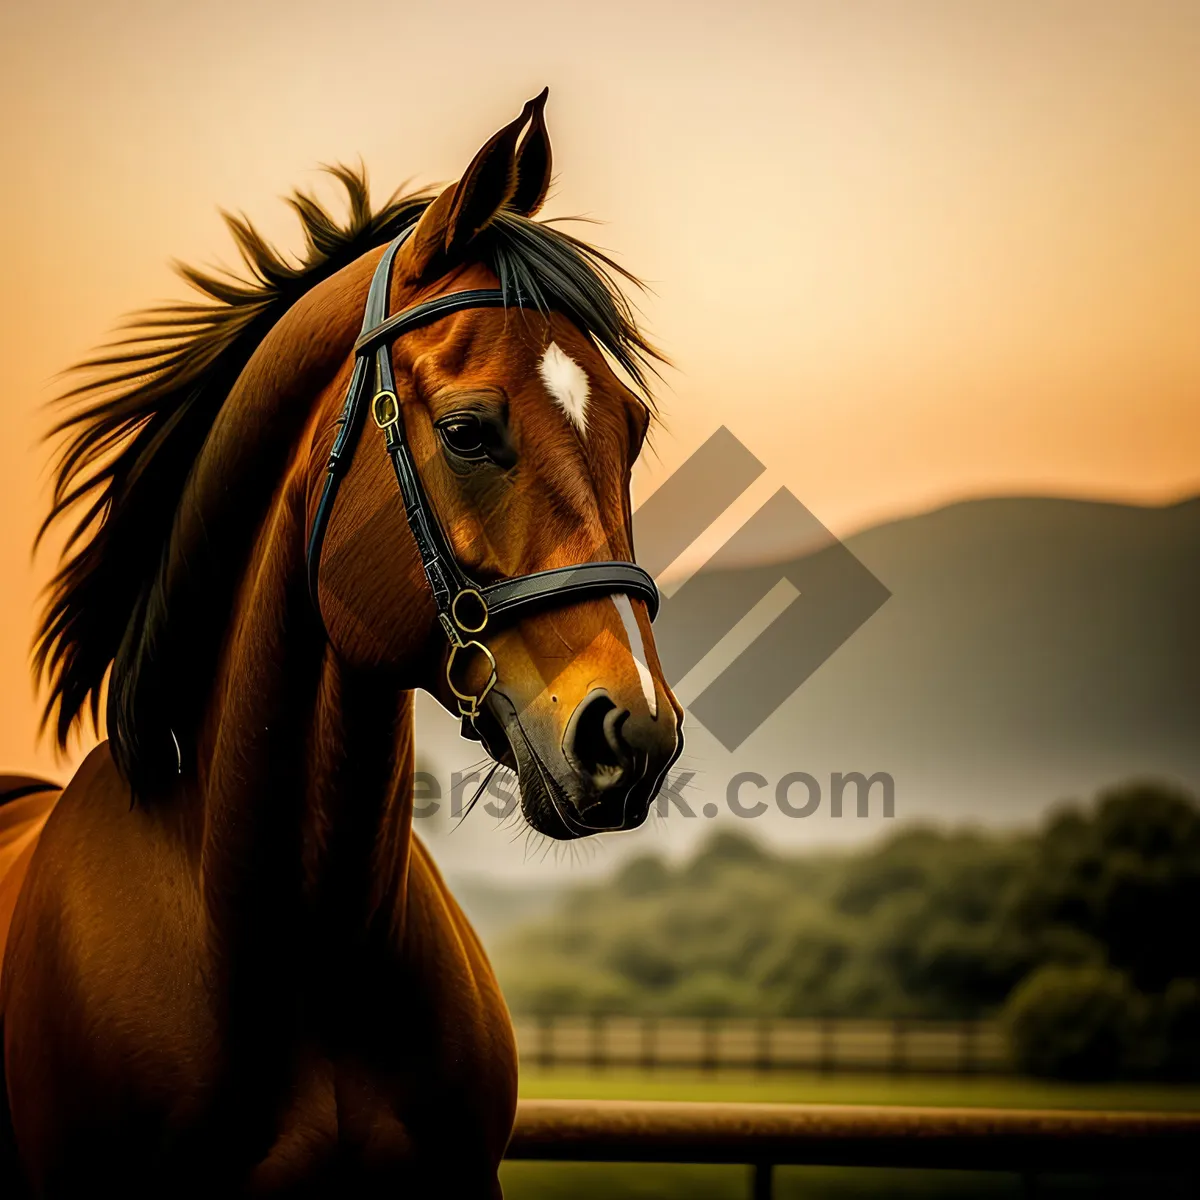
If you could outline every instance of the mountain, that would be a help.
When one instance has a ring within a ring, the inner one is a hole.
[[[870,530],[847,540],[848,547],[893,595],[779,711],[749,753],[771,754],[786,736],[789,750],[834,770],[887,770],[897,779],[897,797],[958,793],[961,814],[1001,820],[1010,813],[979,808],[988,794],[1014,815],[1029,816],[1060,792],[1088,791],[1122,776],[1140,774],[1167,776],[1193,786],[1200,780],[1200,499],[1156,509],[1065,500],[1013,498],[967,502]],[[719,589],[729,583],[714,575],[705,585]]]
[[[597,872],[630,854],[654,848],[675,856],[689,852],[716,822],[726,821],[767,841],[796,845],[859,842],[911,819],[998,827],[1032,823],[1052,804],[1131,777],[1152,777],[1200,788],[1200,498],[1160,508],[1046,498],[1000,498],[968,501],[873,528],[846,539],[846,545],[892,596],[731,754],[693,719],[681,768],[696,775],[683,793],[691,818],[675,807],[639,832],[607,838],[582,868]],[[564,852],[530,860],[485,818],[431,844],[453,878],[460,870],[529,880],[580,868]],[[835,547],[791,562],[699,573],[689,585],[714,609],[730,608],[732,597],[766,593],[786,572],[819,583],[823,571],[838,570]],[[841,818],[832,817],[828,798],[832,772],[888,773],[895,782],[895,818],[883,817],[876,792],[868,818],[857,817],[851,789]],[[780,778],[807,771],[822,790],[820,807],[807,819],[785,816],[773,802]],[[422,746],[444,769],[472,758],[472,748],[460,749],[424,706],[420,712]],[[762,818],[742,821],[727,811],[726,787],[737,772],[756,772],[768,786],[743,785],[743,802],[769,801]],[[717,806],[712,820],[701,814],[705,802]]]

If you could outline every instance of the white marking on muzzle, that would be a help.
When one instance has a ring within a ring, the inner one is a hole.
[[[539,372],[544,383],[551,396],[570,420],[577,428],[582,436],[586,436],[586,416],[589,393],[589,383],[587,375],[579,365],[552,342],[548,347],[539,366]]]
[[[644,696],[646,700],[651,718],[655,719],[657,715],[657,698],[654,680],[644,661],[646,656],[640,630],[635,617],[628,597],[623,594],[618,594],[610,597],[623,624]]]

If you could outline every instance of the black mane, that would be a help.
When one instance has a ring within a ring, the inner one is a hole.
[[[320,282],[416,222],[434,197],[429,192],[397,194],[372,213],[365,169],[329,168],[348,193],[349,213],[343,224],[310,196],[296,192],[286,201],[299,216],[306,244],[303,258],[291,264],[243,217],[223,214],[243,260],[246,276],[209,274],[177,263],[178,273],[207,299],[167,305],[138,314],[123,327],[130,332],[72,369],[84,379],[54,402],[70,406],[47,436],[62,437],[51,507],[37,538],[61,520],[73,519],[34,644],[34,671],[50,685],[42,727],[53,725],[60,747],[86,712],[99,733],[101,693],[108,677],[107,728],[115,760],[130,781],[146,782],[139,749],[165,700],[163,673],[137,670],[166,639],[167,611],[159,583],[171,556],[173,527],[186,482],[230,390],[258,345],[292,305]],[[646,373],[661,356],[643,337],[616,278],[639,282],[593,247],[551,226],[504,210],[479,239],[478,258],[492,268],[508,296],[568,315],[627,375],[649,404]]]

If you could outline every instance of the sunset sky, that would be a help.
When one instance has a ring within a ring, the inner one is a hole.
[[[183,292],[168,263],[234,261],[216,208],[240,209],[286,245],[299,246],[293,220],[277,197],[299,184],[332,195],[314,167],[363,155],[381,201],[395,185],[455,179],[480,143],[546,83],[557,178],[549,213],[594,215],[606,224],[583,231],[654,287],[641,303],[650,331],[678,365],[659,392],[666,424],[636,484],[642,496],[720,423],[728,425],[769,467],[750,505],[783,483],[837,534],[970,495],[1042,492],[1162,504],[1200,488],[1200,4],[1157,0],[784,2],[455,3],[152,3],[45,0],[0,11],[0,139],[4,169],[0,198],[0,382],[5,432],[0,441],[0,768],[56,770],[48,745],[35,748],[36,713],[26,664],[38,593],[53,563],[28,561],[33,533],[45,507],[48,455],[38,442],[58,372],[100,341],[122,313]]]

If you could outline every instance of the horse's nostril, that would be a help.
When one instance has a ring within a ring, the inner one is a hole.
[[[597,790],[604,790],[621,782],[632,762],[631,749],[621,733],[630,714],[627,710],[619,709],[604,689],[594,689],[580,703],[571,717],[564,736],[563,749],[568,761],[579,773],[589,776]]]

